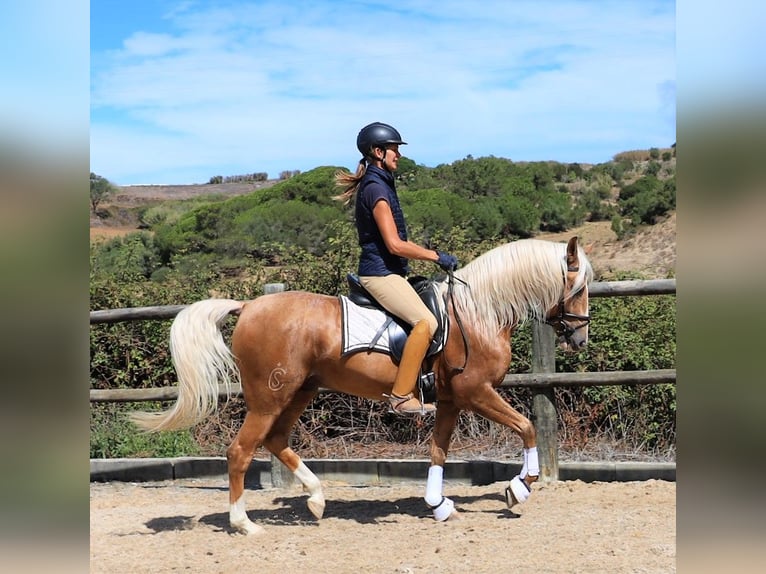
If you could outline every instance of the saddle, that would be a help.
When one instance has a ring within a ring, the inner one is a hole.
[[[396,363],[400,361],[406,340],[411,330],[412,326],[390,313],[379,304],[374,298],[361,284],[357,275],[350,273],[346,276],[349,287],[348,299],[358,306],[380,310],[387,316],[386,320],[370,344],[371,349],[377,340],[384,332],[387,334],[392,357]],[[437,328],[425,357],[430,358],[442,350],[448,334],[448,319],[438,296],[434,281],[422,276],[408,277],[408,281],[437,320]]]

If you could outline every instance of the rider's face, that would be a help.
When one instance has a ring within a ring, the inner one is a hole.
[[[395,171],[398,165],[398,161],[401,156],[398,144],[390,144],[382,149],[382,155],[381,160],[384,166],[391,171]]]

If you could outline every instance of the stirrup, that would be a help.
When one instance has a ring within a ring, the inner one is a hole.
[[[402,397],[392,394],[386,395],[389,401],[389,412],[397,414],[426,414],[435,412],[436,406],[430,403],[424,403],[419,400],[411,392]],[[408,403],[412,403],[408,406],[404,406]]]

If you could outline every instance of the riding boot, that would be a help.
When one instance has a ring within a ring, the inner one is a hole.
[[[431,338],[427,322],[421,321],[415,325],[407,339],[402,353],[402,357],[389,401],[392,411],[398,413],[413,414],[433,412],[437,408],[432,403],[421,403],[412,393],[418,378],[423,360],[430,344]]]

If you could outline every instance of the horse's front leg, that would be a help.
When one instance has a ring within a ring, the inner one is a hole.
[[[519,474],[512,478],[505,492],[507,505],[510,509],[517,504],[526,502],[531,492],[531,486],[539,477],[539,466],[536,442],[536,432],[534,426],[530,420],[514,409],[499,395],[495,389],[488,385],[479,388],[471,396],[471,410],[491,421],[507,426],[516,432],[523,441],[523,465]]]
[[[523,465],[519,475],[512,478],[505,492],[506,502],[509,509],[517,504],[525,502],[531,493],[531,484],[537,480],[539,476],[539,466],[537,448],[536,446],[527,447],[526,442],[523,451]]]
[[[452,434],[454,430],[459,412],[459,410],[452,401],[440,400],[437,404],[436,418],[431,441],[431,464],[428,475],[425,497],[425,502],[433,512],[434,518],[438,521],[444,521],[451,517],[457,517],[458,513],[454,508],[454,502],[443,496],[443,471]]]

